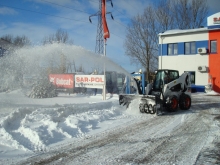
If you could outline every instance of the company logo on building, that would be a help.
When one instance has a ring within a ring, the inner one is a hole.
[[[214,17],[213,19],[213,23],[216,24],[220,24],[220,17]]]

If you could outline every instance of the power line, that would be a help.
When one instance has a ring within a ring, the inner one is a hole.
[[[112,9],[115,10],[121,14],[122,15],[123,15],[129,19],[132,19],[130,18],[115,8]],[[92,0],[88,0],[96,3],[100,3],[99,2]],[[109,6],[110,6],[110,4],[106,4]]]
[[[41,12],[34,11],[26,9],[15,7],[7,5],[0,4],[2,6],[3,6],[16,9],[21,10],[28,11],[26,12],[31,12],[39,14],[46,15],[53,17],[57,17],[58,18],[70,20],[82,22],[92,24],[93,26],[97,26],[95,24],[90,22],[90,23],[85,21],[77,20],[69,18],[58,16],[45,13]],[[125,39],[113,33],[110,33],[122,39]],[[116,21],[114,22],[118,22],[118,23],[120,22]]]
[[[92,0],[88,0],[96,3],[100,3],[99,2]]]
[[[112,9],[115,10],[122,15],[126,17],[130,20],[131,19],[124,14],[115,8]],[[119,22],[114,19],[115,22],[127,28],[127,26]],[[97,3],[100,3],[94,0],[89,0],[89,1]],[[109,4],[106,5],[111,6]]]
[[[43,0],[41,0],[41,1],[52,4],[58,6],[70,9],[74,10],[88,14],[91,14],[85,11],[73,8],[65,6],[55,3],[49,1]]]
[[[90,14],[90,13],[80,10],[76,9],[61,5],[55,3],[45,0],[40,0],[43,1],[47,3],[48,3],[62,7],[74,10],[88,14]],[[127,26],[115,20],[114,19],[115,22],[127,28]],[[129,18],[124,14],[119,11],[120,10],[114,9],[117,10],[120,14],[124,15],[129,19],[131,18]],[[89,0],[93,2],[99,3],[100,2]]]
[[[115,34],[111,32],[110,34],[116,35],[115,36],[120,38],[124,40],[125,38],[120,37],[120,36]]]
[[[130,18],[126,16],[126,15],[119,11],[120,10],[114,9],[117,11],[121,14],[126,17],[130,20]]]
[[[114,20],[114,21],[122,26],[125,26],[123,27],[127,28],[129,27],[120,22],[116,20]]]
[[[54,15],[41,12],[34,11],[26,9],[24,9],[16,7],[6,5],[0,4],[2,6],[3,6],[16,9],[21,10],[22,10],[26,11],[40,14],[45,15],[51,16],[52,17],[56,17],[69,20],[77,21],[86,23],[90,23],[85,21],[79,20],[77,20],[70,18],[63,17]]]

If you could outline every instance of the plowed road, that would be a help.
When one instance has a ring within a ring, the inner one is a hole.
[[[192,95],[192,106],[190,110],[186,111],[180,111],[173,113],[168,113],[161,116],[155,116],[151,118],[146,118],[147,114],[143,114],[143,117],[135,118],[129,123],[121,125],[116,128],[97,134],[76,142],[70,143],[68,145],[60,147],[49,152],[36,155],[20,163],[21,164],[65,164],[90,165],[101,164],[106,165],[111,164],[161,164],[181,164],[185,165],[198,164],[219,164],[220,162],[219,157],[220,143],[219,127],[220,105],[220,96],[208,96]]]

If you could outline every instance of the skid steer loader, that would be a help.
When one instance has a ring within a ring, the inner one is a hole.
[[[145,93],[141,92],[144,91],[140,87],[138,81],[134,79],[137,85],[138,90],[138,94],[126,94],[120,93],[119,96],[119,104],[121,105],[125,105],[128,107],[132,100],[136,100],[135,99],[139,101],[139,108],[140,112],[144,113],[154,114],[156,113],[157,115],[163,113],[161,112],[168,111],[173,112],[178,110],[178,106],[181,110],[188,110],[191,106],[191,88],[190,75],[188,72],[184,72],[180,77],[179,75],[179,71],[175,70],[163,69],[156,71],[155,79],[152,83],[148,83],[145,89]]]

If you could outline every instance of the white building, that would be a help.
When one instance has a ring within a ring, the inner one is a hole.
[[[170,30],[159,34],[159,69],[170,69],[179,70],[180,75],[185,71],[189,71],[191,74],[192,86],[193,90],[201,92],[204,91],[206,85],[212,82],[213,90],[220,93],[220,12],[215,14],[214,14],[207,18],[207,27],[194,29],[184,30]]]

